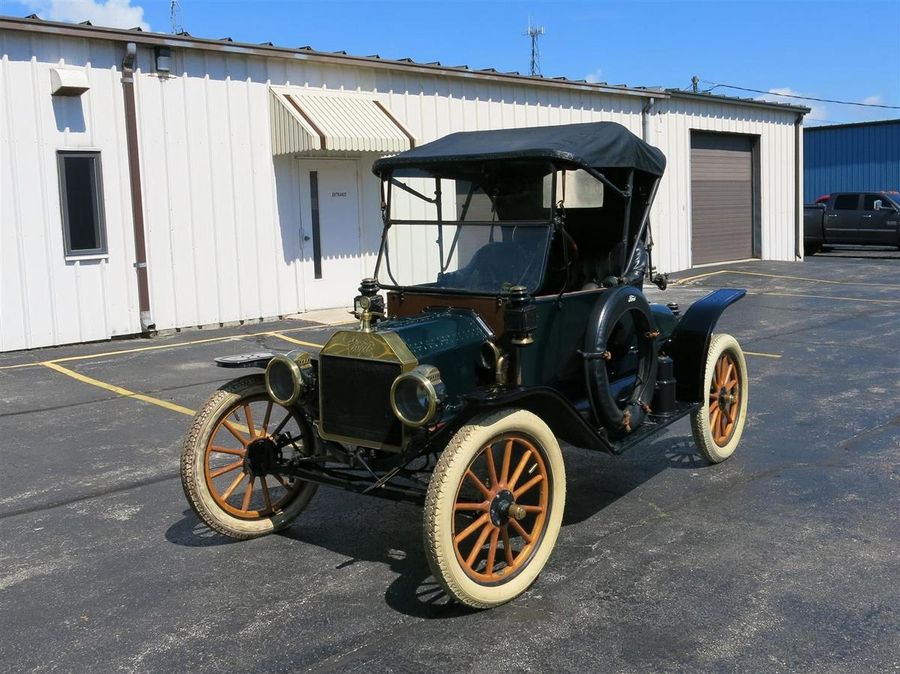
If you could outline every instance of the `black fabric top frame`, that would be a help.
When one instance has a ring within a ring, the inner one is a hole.
[[[623,126],[613,122],[595,122],[555,126],[452,133],[434,141],[396,155],[379,159],[373,164],[373,172],[380,177],[411,175],[453,176],[465,163],[505,161],[542,161],[558,167],[605,169],[617,168],[638,170],[658,177],[663,175],[667,159],[660,150],[646,143]]]

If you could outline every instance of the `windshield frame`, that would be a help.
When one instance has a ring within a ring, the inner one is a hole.
[[[493,292],[460,288],[446,288],[417,285],[404,285],[397,283],[390,268],[388,233],[393,225],[424,226],[438,226],[438,244],[441,273],[445,272],[450,262],[462,227],[480,227],[484,226],[501,227],[534,227],[547,229],[539,259],[540,266],[537,284],[530,292],[535,293],[543,286],[554,229],[559,219],[557,204],[551,199],[548,219],[487,221],[481,220],[464,220],[472,196],[479,185],[473,182],[462,211],[463,219],[447,220],[443,218],[441,183],[442,177],[435,177],[435,196],[431,198],[414,190],[398,180],[391,173],[383,177],[381,184],[382,235],[373,276],[381,287],[389,291],[418,292],[430,294],[501,297],[509,294],[509,290],[500,290]],[[391,217],[392,193],[395,186],[422,200],[435,205],[437,212],[437,220],[397,219]],[[445,262],[444,247],[444,226],[455,228],[450,249]],[[551,194],[556,194],[557,172],[555,167],[551,174]],[[382,268],[391,282],[381,279]]]

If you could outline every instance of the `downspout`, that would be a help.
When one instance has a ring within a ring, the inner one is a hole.
[[[649,144],[650,130],[650,118],[649,113],[655,103],[655,97],[650,97],[642,108],[641,114],[642,118],[642,139]]]
[[[795,122],[795,224],[795,260],[803,260],[803,236],[804,238],[803,197],[802,193],[803,183],[802,179],[803,165],[802,122],[805,113],[799,113]]]
[[[123,86],[128,164],[132,208],[135,257],[134,265],[137,276],[141,331],[145,336],[156,332],[150,309],[150,304],[141,180],[137,122],[134,86],[134,69],[137,51],[136,43],[127,43],[122,65],[122,76],[121,81]]]

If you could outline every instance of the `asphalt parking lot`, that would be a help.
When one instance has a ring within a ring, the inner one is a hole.
[[[181,438],[194,408],[235,373],[208,365],[213,356],[265,349],[288,350],[298,341],[321,345],[333,328],[293,321],[163,337],[0,355],[0,456],[0,670],[417,671],[439,667],[448,671],[898,671],[900,663],[900,253],[840,250],[799,263],[752,263],[694,270],[655,298],[687,304],[715,287],[746,287],[749,295],[725,314],[719,331],[734,333],[750,356],[750,418],[736,456],[718,466],[706,466],[694,452],[687,420],[618,459],[567,447],[568,502],[559,543],[543,575],[520,600],[488,612],[472,612],[446,603],[429,573],[421,545],[420,509],[323,488],[300,519],[283,534],[235,544],[206,530],[187,507],[177,474]]]

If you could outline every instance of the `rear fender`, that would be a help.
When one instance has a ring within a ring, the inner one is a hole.
[[[681,319],[663,349],[673,359],[677,384],[677,399],[688,402],[700,402],[703,398],[703,386],[704,370],[707,352],[713,331],[721,315],[726,308],[746,295],[746,289],[719,289],[692,304]]]

